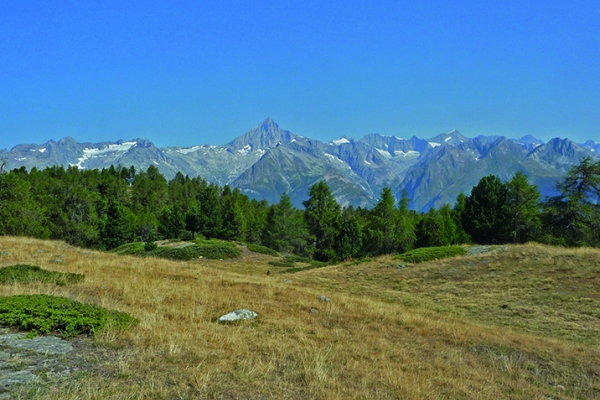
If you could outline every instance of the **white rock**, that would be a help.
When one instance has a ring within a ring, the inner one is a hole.
[[[218,323],[228,322],[232,322],[240,320],[249,320],[257,318],[259,315],[251,310],[245,309],[240,309],[224,315],[218,319]]]

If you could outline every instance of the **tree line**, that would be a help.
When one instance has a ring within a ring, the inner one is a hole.
[[[492,175],[482,178],[469,195],[459,194],[455,206],[445,205],[422,214],[409,209],[410,200],[404,192],[398,202],[389,188],[384,188],[376,205],[370,209],[349,206],[342,208],[333,196],[327,184],[322,181],[311,186],[302,211],[294,207],[285,192],[276,205],[250,198],[238,190],[212,184],[199,177],[190,178],[179,173],[169,181],[152,165],[145,172],[119,166],[97,170],[80,170],[75,167],[54,166],[43,170],[22,168],[0,173],[0,234],[62,240],[78,246],[109,250],[129,242],[179,238],[190,240],[198,236],[260,244],[284,253],[292,253],[326,261],[404,252],[414,248],[469,243],[488,244],[538,242],[567,246],[600,246],[600,162],[595,163],[588,157],[570,169],[563,180],[557,183],[557,195],[543,200],[536,186],[529,183],[525,174],[518,172],[507,183]]]

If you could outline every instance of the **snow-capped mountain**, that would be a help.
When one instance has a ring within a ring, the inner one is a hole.
[[[420,211],[446,203],[453,203],[460,192],[468,194],[473,186],[484,176],[494,174],[505,180],[520,170],[525,172],[544,195],[553,193],[556,180],[561,178],[570,166],[577,164],[585,155],[600,160],[600,144],[590,140],[579,145],[567,139],[556,138],[545,143],[529,135],[517,140],[499,136],[480,136],[468,139],[457,131],[439,134],[426,140],[413,136],[408,139],[372,133],[359,140],[343,137],[326,143],[294,134],[280,128],[272,119],[267,119],[253,129],[222,146],[199,145],[185,148],[181,147],[156,148],[149,140],[137,139],[98,143],[79,143],[69,137],[39,145],[19,145],[10,150],[0,150],[0,164],[6,160],[5,170],[24,166],[42,168],[57,165],[82,169],[105,168],[111,165],[133,166],[138,170],[145,170],[150,166],[156,166],[169,180],[179,171],[185,175],[202,177],[210,182],[237,187],[250,197],[276,203],[283,192],[287,192],[298,207],[306,200],[309,187],[320,180],[325,180],[341,205],[373,206],[384,187],[391,187],[398,197],[406,189],[413,208]]]

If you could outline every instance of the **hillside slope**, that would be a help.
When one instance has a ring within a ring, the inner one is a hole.
[[[114,349],[118,374],[73,375],[68,380],[39,382],[36,398],[266,398],[299,399],[334,398],[467,399],[600,398],[600,355],[597,333],[600,328],[599,250],[559,249],[541,246],[502,247],[480,254],[415,265],[400,265],[391,257],[320,268],[293,274],[279,274],[277,267],[268,264],[270,256],[256,255],[235,260],[177,262],[96,252],[67,246],[63,243],[0,236],[0,266],[27,263],[51,270],[86,274],[85,282],[64,286],[41,284],[0,286],[1,294],[44,293],[64,296],[126,312],[141,320],[138,326],[121,333],[108,331],[96,338],[97,345]],[[219,316],[242,307],[259,313],[259,319],[234,326],[215,323]],[[326,295],[331,301],[319,301],[319,295]]]

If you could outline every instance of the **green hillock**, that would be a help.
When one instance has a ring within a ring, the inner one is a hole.
[[[49,283],[54,283],[58,285],[64,285],[68,283],[75,283],[83,281],[85,277],[83,274],[65,273],[45,270],[37,266],[22,264],[0,268],[0,283],[8,284],[17,282],[22,283],[40,282]]]
[[[114,328],[122,330],[136,324],[137,320],[126,313],[107,310],[101,307],[85,304],[66,298],[40,294],[42,295],[21,295],[5,297],[0,297],[0,323],[29,332],[28,336],[33,337],[39,334],[45,334],[60,333],[63,337],[68,338],[83,334],[93,335],[109,325]]]

